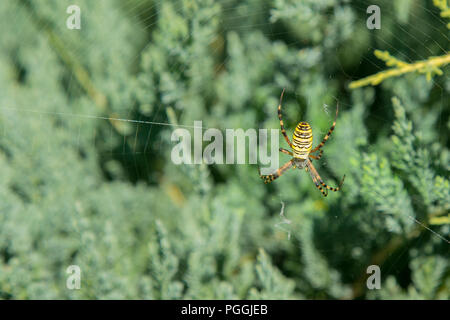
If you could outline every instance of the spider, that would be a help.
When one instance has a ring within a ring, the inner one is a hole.
[[[266,184],[275,180],[292,167],[294,168],[305,169],[310,175],[317,188],[320,190],[325,198],[328,194],[328,190],[336,191],[340,191],[346,175],[344,175],[338,187],[336,188],[331,187],[324,183],[317,171],[312,163],[312,159],[319,160],[322,156],[324,150],[321,149],[329,138],[335,127],[338,113],[338,107],[337,105],[335,118],[333,124],[327,134],[319,145],[312,149],[312,144],[313,138],[311,126],[306,122],[300,122],[296,127],[293,136],[293,142],[290,141],[286,133],[282,118],[281,105],[285,89],[283,89],[278,107],[278,116],[280,123],[282,133],[286,141],[291,148],[293,152],[280,148],[279,151],[294,157],[278,169],[275,173],[268,175],[261,175],[260,169],[258,167],[259,174]],[[310,154],[318,151],[320,151],[318,155]]]

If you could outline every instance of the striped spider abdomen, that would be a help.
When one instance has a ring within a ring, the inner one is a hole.
[[[297,159],[307,159],[310,152],[312,148],[313,138],[311,126],[306,122],[300,122],[296,127],[293,136],[292,146],[293,152],[293,157]]]

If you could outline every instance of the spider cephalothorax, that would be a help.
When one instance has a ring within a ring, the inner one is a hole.
[[[291,148],[292,152],[286,149],[280,148],[280,152],[291,155],[293,158],[281,167],[274,173],[269,175],[262,175],[259,173],[264,182],[269,183],[281,176],[285,171],[292,167],[301,169],[305,168],[305,170],[309,172],[311,177],[317,188],[321,191],[324,196],[327,196],[329,190],[336,191],[340,190],[345,178],[345,174],[337,188],[331,187],[324,183],[311,161],[311,159],[319,160],[323,153],[322,148],[335,128],[338,111],[338,107],[337,105],[335,119],[332,126],[320,144],[312,150],[313,136],[311,126],[306,122],[300,122],[296,127],[293,136],[293,141],[291,142],[287,136],[282,118],[281,108],[281,104],[284,92],[283,90],[278,108],[278,115],[282,133],[286,141]],[[319,151],[319,155],[312,155],[315,151]]]

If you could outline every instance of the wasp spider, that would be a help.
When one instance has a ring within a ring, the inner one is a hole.
[[[338,113],[338,107],[337,105],[335,118],[333,124],[327,134],[319,145],[312,150],[312,144],[313,138],[311,126],[306,122],[300,122],[296,127],[293,136],[293,141],[291,142],[288,137],[285,130],[282,118],[281,107],[284,92],[284,88],[283,90],[278,108],[278,115],[282,133],[286,141],[291,148],[293,152],[280,148],[279,151],[283,153],[288,154],[293,157],[293,158],[281,167],[274,173],[269,175],[261,175],[259,170],[259,174],[266,184],[271,182],[279,177],[289,169],[292,167],[301,169],[305,168],[309,173],[317,188],[321,191],[324,196],[328,196],[328,190],[336,191],[340,190],[346,176],[344,175],[338,187],[336,188],[331,187],[324,183],[311,161],[313,159],[319,160],[323,154],[323,150],[321,149],[329,138],[335,127]],[[310,154],[318,151],[320,151],[318,155]]]

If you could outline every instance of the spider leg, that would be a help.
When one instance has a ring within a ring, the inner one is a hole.
[[[291,156],[293,156],[292,152],[287,150],[283,148],[279,148],[279,151],[283,153],[287,154]]]
[[[294,161],[290,160],[281,167],[274,173],[269,175],[262,175],[259,168],[258,167],[258,172],[260,176],[263,180],[265,184],[269,183],[281,176],[285,171],[292,167]]]
[[[307,170],[310,174],[312,179],[316,186],[322,193],[325,196],[327,196],[328,192],[327,190],[331,190],[335,192],[340,190],[343,184],[345,178],[345,174],[338,187],[336,188],[331,187],[324,183],[317,171],[309,159],[307,161]],[[322,187],[322,186],[326,188],[325,192]]]
[[[311,149],[311,153],[316,151],[323,147],[326,142],[329,138],[333,131],[336,125],[336,123],[338,112],[338,105],[337,103],[336,112],[336,113],[334,121],[331,128],[329,130],[327,134],[323,139],[321,143],[312,150]]]
[[[310,173],[310,175],[316,187],[320,190],[324,197],[325,197],[328,195],[328,191],[326,188],[325,191],[319,183],[316,176],[312,173],[312,171],[308,169],[308,165],[306,168],[305,166],[305,170]]]
[[[323,151],[324,150],[320,149],[319,155],[313,155],[309,154],[309,157],[313,159],[318,160],[322,157]]]
[[[282,133],[286,141],[291,148],[292,146],[292,144],[287,135],[286,132],[282,118],[281,105],[285,89],[283,89],[283,90],[280,97],[280,101],[278,107],[278,117],[280,122],[281,130]]]

